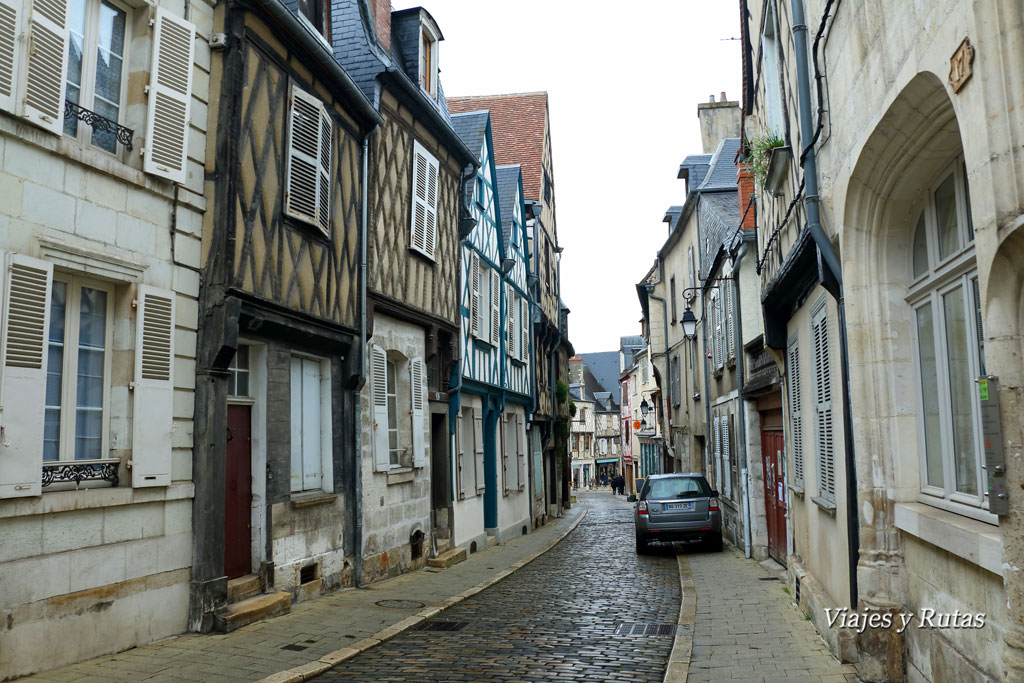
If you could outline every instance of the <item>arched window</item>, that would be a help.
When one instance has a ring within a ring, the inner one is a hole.
[[[906,300],[912,309],[917,386],[919,450],[921,462],[921,491],[929,496],[976,506],[985,505],[985,486],[983,482],[980,410],[975,379],[985,373],[982,324],[972,221],[970,217],[968,188],[963,163],[959,162],[945,169],[928,192],[914,229],[910,266],[911,282]]]

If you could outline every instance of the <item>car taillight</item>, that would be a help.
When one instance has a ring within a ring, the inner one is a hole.
[[[718,498],[709,498],[709,511],[719,511],[719,505]]]
[[[648,505],[646,501],[639,501],[637,506],[637,510],[638,514],[648,514]]]

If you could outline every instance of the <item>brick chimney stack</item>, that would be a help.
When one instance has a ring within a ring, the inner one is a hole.
[[[390,53],[391,49],[391,16],[392,8],[390,0],[373,0],[374,26],[378,42],[384,50]]]
[[[744,162],[737,165],[737,177],[739,209],[742,230],[753,232],[755,228],[755,210],[751,200],[754,193],[754,181],[750,162]]]

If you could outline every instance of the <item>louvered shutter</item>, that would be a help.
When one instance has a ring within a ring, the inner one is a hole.
[[[466,489],[465,458],[464,453],[465,445],[463,441],[463,432],[464,426],[462,412],[460,411],[456,417],[455,449],[456,457],[456,489],[459,500],[465,499],[467,494]]]
[[[812,330],[815,366],[816,429],[818,453],[818,482],[819,496],[834,502],[835,490],[834,447],[828,337],[826,310],[823,306],[812,320]]]
[[[722,449],[723,469],[724,478],[723,480],[725,493],[726,497],[731,498],[731,481],[732,463],[730,441],[730,422],[728,416],[722,416],[721,421]]]
[[[471,255],[471,309],[470,313],[471,335],[474,337],[480,337],[481,323],[481,295],[480,291],[481,281],[480,263],[478,254],[474,252]]]
[[[147,135],[144,152],[144,171],[180,183],[185,182],[193,65],[195,26],[159,7],[156,12],[146,129]]]
[[[523,415],[516,415],[517,428],[517,447],[518,469],[518,490],[524,490],[528,479],[527,462],[527,434],[525,426],[525,420]]]
[[[733,309],[734,305],[733,283],[728,281],[725,285],[726,297],[726,317],[726,340],[728,351],[728,357],[731,359],[735,358],[735,340],[734,317]]]
[[[530,339],[530,332],[531,326],[529,313],[530,301],[524,298],[520,298],[522,327],[521,332],[522,338],[520,348],[520,358],[525,362],[529,361]]]
[[[517,335],[516,324],[516,314],[517,310],[516,301],[516,295],[511,284],[508,284],[506,290],[507,294],[506,298],[507,338],[507,355],[513,358],[517,358],[516,351],[516,339]]]
[[[499,347],[501,336],[501,315],[500,311],[501,301],[501,280],[497,269],[490,269],[491,283],[490,295],[491,301],[491,328],[490,341],[495,347]]]
[[[27,26],[28,46],[24,70],[24,85],[21,114],[32,123],[58,135],[62,134],[65,90],[65,76],[67,67],[70,13],[70,0],[36,0],[30,4]]]
[[[18,39],[22,24],[22,0],[0,0],[0,109],[17,114],[15,104],[17,100],[16,94],[20,70],[24,54]]]
[[[724,363],[723,328],[723,295],[720,287],[714,302],[715,310],[715,363],[717,367],[721,367]]]
[[[422,145],[414,141],[412,202],[411,217],[411,247],[431,258],[435,258],[439,163]]]
[[[426,442],[424,409],[425,399],[425,388],[422,358],[417,357],[410,360],[410,384],[411,388],[413,461],[414,467],[421,468],[426,465]]]
[[[331,201],[331,171],[333,163],[333,124],[325,106],[318,98],[292,85],[287,154],[287,167],[285,199],[285,212],[288,216],[317,225],[325,234],[330,234]]]
[[[372,395],[374,427],[373,437],[374,463],[375,472],[387,472],[390,468],[388,410],[387,401],[387,357],[385,351],[377,345],[371,345]]]
[[[425,253],[432,258],[436,257],[437,210],[438,200],[439,164],[437,159],[428,154],[426,214]]]
[[[716,486],[720,488],[722,487],[721,473],[721,458],[720,421],[717,415],[714,419],[714,445],[715,467],[715,480]]]
[[[506,413],[501,415],[502,433],[501,445],[502,459],[502,483],[504,496],[508,494],[510,490],[510,476],[511,478],[510,465],[509,438],[510,430],[509,419],[510,415]]]
[[[476,490],[478,493],[483,490],[485,486],[484,473],[484,455],[483,426],[481,417],[474,409],[473,414],[475,480]]]
[[[174,292],[140,284],[137,296],[136,338],[133,406],[132,483],[134,487],[168,486],[171,481],[171,455],[173,420],[173,369],[174,347],[175,297]]]
[[[793,462],[793,474],[794,482],[803,487],[804,479],[804,468],[802,432],[802,414],[800,366],[798,345],[795,337],[790,340],[788,345],[789,375],[789,415],[791,428],[789,438]]]
[[[10,254],[3,280],[4,288],[0,290],[0,310],[5,311],[0,339],[2,343],[3,362],[0,377],[0,425],[3,429],[0,447],[0,498],[6,498],[41,495],[42,456],[44,436],[43,432],[47,365],[47,342],[53,269],[52,264],[18,254]]]

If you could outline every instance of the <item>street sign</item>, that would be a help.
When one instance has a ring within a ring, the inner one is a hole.
[[[634,421],[633,424],[633,430],[637,430],[641,429],[641,425],[642,425],[641,421]]]

